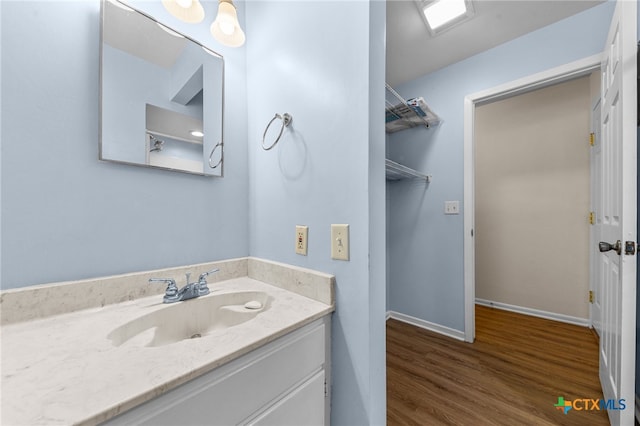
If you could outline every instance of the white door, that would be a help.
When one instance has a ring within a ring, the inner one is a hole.
[[[602,288],[600,253],[598,249],[598,244],[601,240],[602,216],[601,208],[602,206],[601,198],[602,192],[602,154],[601,131],[601,102],[598,100],[592,111],[591,127],[592,131],[593,139],[590,158],[591,197],[592,223],[590,237],[590,288],[592,292],[590,309],[591,309],[590,317],[592,325],[598,336],[602,336],[602,311],[601,298]]]
[[[602,159],[603,163],[602,196],[602,241],[611,244],[619,243],[619,249],[606,251],[600,256],[602,280],[602,333],[600,339],[600,378],[605,400],[613,400],[616,404],[607,411],[612,425],[633,425],[634,419],[636,272],[636,257],[625,253],[625,241],[634,242],[636,238],[636,165],[636,24],[637,2],[619,0],[616,6],[602,60]],[[620,409],[624,403],[626,409]]]

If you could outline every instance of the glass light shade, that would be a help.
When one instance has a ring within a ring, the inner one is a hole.
[[[181,21],[189,23],[199,23],[204,19],[205,13],[203,7],[199,1],[200,0],[162,0],[162,4],[168,12]]]
[[[231,2],[224,0],[220,0],[217,17],[212,24],[210,29],[214,38],[224,45],[232,47],[238,47],[243,45],[245,41],[245,35],[239,24],[235,7]]]

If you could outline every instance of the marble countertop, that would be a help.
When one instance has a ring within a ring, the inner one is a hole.
[[[163,393],[333,311],[333,305],[314,300],[291,291],[246,276],[220,281],[211,286],[212,292],[208,297],[227,292],[246,291],[262,291],[273,298],[270,307],[249,321],[226,329],[214,331],[197,339],[191,339],[157,347],[140,347],[125,344],[117,347],[106,337],[115,328],[151,310],[167,308],[161,304],[162,296],[158,295],[2,326],[0,330],[2,346],[1,421],[3,425],[32,425],[97,424]]]

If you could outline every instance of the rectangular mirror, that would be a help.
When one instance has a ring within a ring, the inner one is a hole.
[[[115,0],[103,0],[101,13],[100,138],[99,156],[100,160],[152,167],[210,176],[222,176],[223,168],[223,96],[224,64],[223,57],[191,39],[168,28],[150,17]]]

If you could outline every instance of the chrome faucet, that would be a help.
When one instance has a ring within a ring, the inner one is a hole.
[[[167,279],[153,278],[149,279],[149,283],[160,282],[168,284],[163,299],[163,303],[172,303],[186,300],[206,295],[210,293],[206,279],[208,275],[219,271],[219,269],[217,268],[201,274],[197,282],[189,283],[191,273],[186,273],[186,285],[179,290],[174,279]]]

